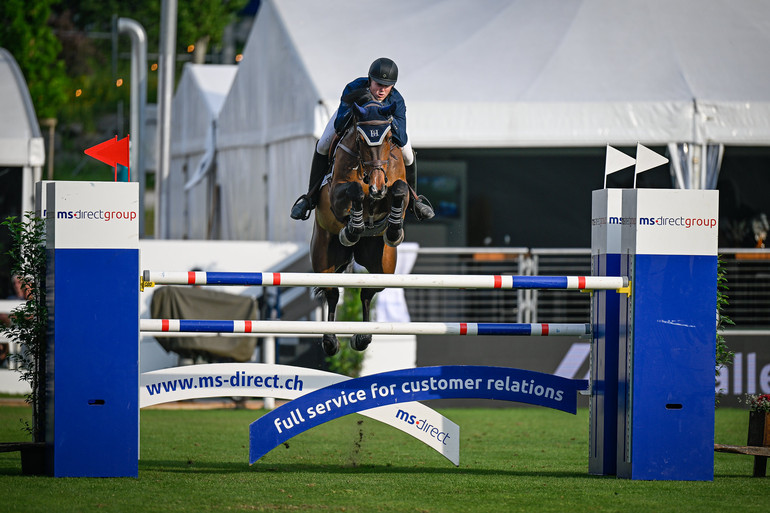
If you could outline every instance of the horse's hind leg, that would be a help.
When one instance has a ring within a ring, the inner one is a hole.
[[[371,302],[375,294],[384,289],[362,288],[360,296],[362,307],[362,317],[364,322],[368,322],[370,319],[370,308]],[[365,350],[372,341],[372,334],[357,334],[352,337],[350,341],[351,347],[356,350],[361,351]]]
[[[339,298],[339,289],[335,287],[330,287],[328,288],[322,288],[318,290],[323,294],[328,309],[327,320],[331,322],[335,320],[336,312],[336,308]],[[340,347],[338,339],[335,334],[324,334],[322,340],[323,349],[327,356],[333,356],[338,352]]]
[[[362,265],[371,273],[383,273],[392,274],[395,270],[397,254],[396,249],[385,245],[383,239],[378,237],[366,237],[362,243],[356,246],[354,252],[355,260]],[[360,296],[362,307],[362,321],[370,322],[370,308],[373,297],[383,289],[369,288],[362,288]],[[371,342],[372,334],[363,334],[352,337],[350,342],[353,349],[361,351],[365,350]]]
[[[392,196],[392,201],[389,215],[388,216],[388,226],[383,235],[385,243],[392,247],[399,245],[404,240],[403,220],[408,198],[408,185],[402,180],[398,180],[392,186],[390,192]]]
[[[311,262],[314,273],[331,273],[345,267],[352,258],[352,251],[348,248],[343,247],[339,242],[336,237],[319,226],[318,220],[316,220],[311,241]],[[317,297],[322,297],[327,307],[327,320],[334,321],[339,295],[339,289],[335,287],[315,288]],[[325,353],[331,357],[339,351],[339,343],[335,334],[323,334],[322,343]],[[320,210],[323,205],[319,205]]]

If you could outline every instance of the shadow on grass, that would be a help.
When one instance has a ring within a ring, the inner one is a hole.
[[[352,465],[283,463],[279,464],[260,463],[250,466],[246,463],[229,462],[163,460],[143,460],[139,464],[140,475],[143,471],[162,472],[228,474],[249,473],[253,472],[262,473],[284,473],[291,474],[300,472],[344,475],[353,474],[431,474],[436,475],[511,476],[579,478],[583,477],[598,478],[616,478],[612,476],[593,476],[586,473],[558,471],[488,469],[453,467],[444,468],[415,466],[377,465]]]

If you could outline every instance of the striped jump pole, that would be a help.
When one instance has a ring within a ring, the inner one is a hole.
[[[489,275],[385,274],[351,273],[280,273],[258,272],[216,272],[154,271],[144,270],[142,278],[142,287],[158,285],[214,285],[336,287],[377,288],[487,289],[556,289],[579,290],[618,290],[628,287],[628,278],[618,276],[537,276]]]
[[[316,321],[288,321],[214,320],[154,319],[140,319],[140,332],[189,332],[212,333],[259,333],[272,334],[293,333],[321,335],[327,333],[350,335],[361,334],[412,335],[463,335],[566,336],[582,336],[591,334],[591,324],[527,324],[505,323],[463,323],[419,322],[338,322]]]

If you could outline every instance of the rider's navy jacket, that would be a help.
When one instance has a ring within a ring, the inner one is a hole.
[[[383,105],[388,106],[392,104],[396,104],[396,109],[393,115],[392,130],[392,137],[394,141],[398,146],[402,147],[407,143],[406,122],[406,108],[404,100],[400,93],[394,87],[389,95],[382,101]],[[338,133],[345,128],[346,120],[351,107],[349,103],[341,101],[334,124],[335,129]],[[368,77],[360,77],[349,83],[345,88],[342,94],[343,97],[355,90],[368,87]]]

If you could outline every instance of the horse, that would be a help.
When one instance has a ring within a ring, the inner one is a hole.
[[[392,139],[392,115],[396,105],[386,107],[373,99],[361,106],[356,103],[352,104],[353,121],[340,138],[333,153],[331,178],[322,186],[315,215],[310,254],[313,271],[318,273],[345,272],[354,260],[372,273],[394,274],[397,258],[396,248],[404,239],[403,223],[409,200],[409,192],[401,150]],[[327,321],[334,321],[340,289],[333,287],[317,287],[314,292],[327,304]],[[382,288],[361,288],[362,321],[369,321],[371,300]],[[339,342],[335,334],[324,334],[322,342],[325,353],[331,357],[339,351]],[[351,348],[360,351],[365,350],[371,342],[372,334],[354,335],[350,341]]]

